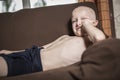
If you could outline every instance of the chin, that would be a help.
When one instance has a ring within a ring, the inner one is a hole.
[[[81,37],[83,36],[79,34],[75,34],[77,35],[76,36]]]
[[[75,36],[82,37],[82,34],[76,32],[76,34],[74,31]]]

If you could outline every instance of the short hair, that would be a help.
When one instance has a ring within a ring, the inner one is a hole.
[[[94,9],[91,8],[86,6],[80,6],[76,8],[72,11],[72,14],[75,12],[82,10],[86,10],[87,12],[91,14],[92,18],[96,19],[96,14],[94,10]]]

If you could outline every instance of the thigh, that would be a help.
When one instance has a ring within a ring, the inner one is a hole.
[[[7,76],[8,71],[8,67],[6,62],[3,57],[0,57],[0,77],[3,76]]]

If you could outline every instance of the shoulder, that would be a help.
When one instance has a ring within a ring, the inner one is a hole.
[[[70,40],[70,41],[77,42],[84,42],[84,38],[75,36],[69,36],[71,37]]]
[[[67,35],[63,35],[58,38],[69,38],[71,36]]]
[[[65,35],[63,35],[59,38],[69,38],[71,40],[84,40],[84,38],[83,37],[73,36]]]

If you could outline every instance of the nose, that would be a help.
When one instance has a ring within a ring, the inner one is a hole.
[[[77,26],[79,26],[79,28],[82,24],[82,22],[79,18],[77,21]]]

